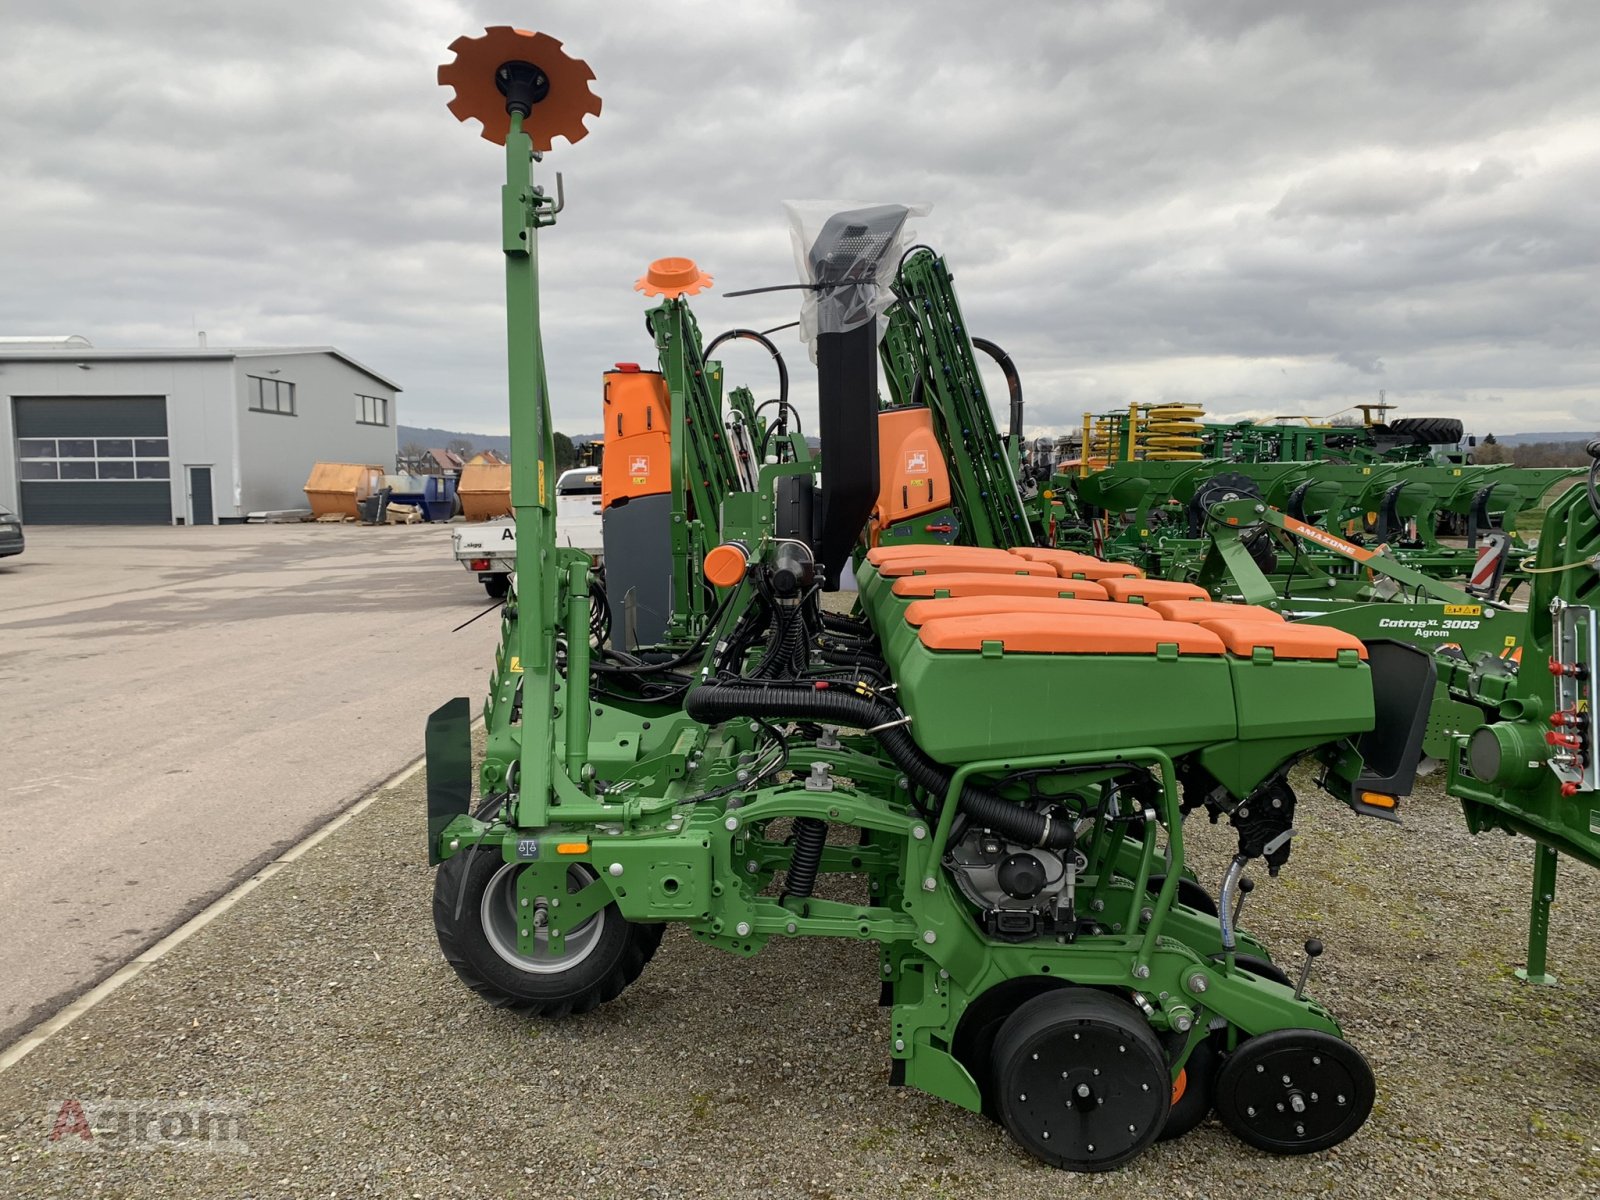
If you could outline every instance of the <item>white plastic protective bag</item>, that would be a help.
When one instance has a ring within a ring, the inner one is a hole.
[[[914,242],[908,221],[929,214],[932,204],[853,204],[823,201],[787,201],[785,205],[800,281],[809,285],[831,285],[804,292],[798,330],[815,363],[818,333],[843,333],[876,319],[876,337],[881,342],[887,327],[886,310],[895,299],[890,288],[905,250]]]

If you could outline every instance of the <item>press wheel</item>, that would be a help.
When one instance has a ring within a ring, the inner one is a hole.
[[[1315,1153],[1341,1142],[1357,1131],[1369,1116],[1375,1097],[1375,1081],[1364,1056],[1346,1041],[1321,1031],[1287,1028],[1248,1038],[1230,1055],[1218,1076],[1214,1102],[1218,1117],[1238,1138],[1261,1150],[1281,1155]]]
[[[1079,1172],[1107,1171],[1130,1161],[1153,1143],[1167,1122],[1173,1089],[1168,1062],[1149,1023],[1130,1004],[1093,989],[1069,988],[1045,993],[1019,1006],[1003,1025],[995,1041],[993,1057],[999,1117],[1010,1134],[1027,1152],[1052,1165]]]

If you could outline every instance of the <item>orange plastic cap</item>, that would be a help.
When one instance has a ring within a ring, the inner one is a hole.
[[[1160,600],[1171,600],[1193,602],[1202,602],[1210,599],[1209,593],[1199,586],[1180,581],[1135,579],[1104,579],[1100,581],[1112,600],[1124,602],[1140,601],[1150,603]]]
[[[1156,599],[1148,602],[1147,606],[1165,619],[1197,623],[1209,620],[1256,620],[1271,623],[1283,623],[1285,619],[1281,614],[1267,608],[1239,603],[1227,603],[1190,599]]]
[[[744,547],[736,543],[725,543],[715,547],[708,552],[704,561],[704,576],[714,585],[721,588],[733,587],[743,579],[748,565],[748,554]]]
[[[1233,655],[1250,657],[1257,648],[1271,649],[1274,659],[1336,661],[1341,651],[1354,651],[1363,661],[1369,656],[1365,645],[1353,635],[1332,627],[1292,623],[1277,624],[1253,620],[1204,620],[1199,626],[1216,634]]]
[[[1120,619],[1161,621],[1160,615],[1143,606],[1111,606],[1103,600],[1027,595],[971,595],[958,597],[913,600],[906,608],[903,619],[916,628],[930,621],[953,617],[994,616],[1002,614],[1033,613],[1061,616],[1115,616]]]
[[[986,644],[998,643],[1006,652],[1066,654],[1118,654],[1155,655],[1164,646],[1173,646],[1179,655],[1222,655],[1225,645],[1218,635],[1200,625],[1119,617],[1071,616],[1014,613],[929,620],[919,628],[919,640],[931,651],[982,651]]]
[[[693,259],[678,257],[666,257],[652,261],[646,273],[635,282],[634,289],[648,296],[661,296],[669,298],[695,294],[713,283],[713,277],[701,271]]]
[[[929,543],[881,546],[870,549],[866,556],[868,563],[876,567],[902,560],[921,558],[936,555],[942,559],[976,561],[1009,561],[1006,552],[999,549]]]
[[[892,585],[893,595],[905,599],[926,598],[942,594],[952,597],[979,596],[1040,596],[1105,602],[1107,598],[1103,588],[1091,582],[1045,576],[984,573],[958,569],[896,578]]]

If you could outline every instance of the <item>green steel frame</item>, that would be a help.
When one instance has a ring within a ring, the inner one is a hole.
[[[888,310],[888,328],[880,350],[892,404],[898,408],[924,402],[932,412],[934,428],[948,468],[962,543],[1005,547],[1037,544],[1037,536],[1016,475],[1016,448],[1008,447],[997,429],[945,259],[926,247],[916,247],[901,261],[894,286],[896,300]]]

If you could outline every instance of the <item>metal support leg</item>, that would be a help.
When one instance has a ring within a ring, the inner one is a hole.
[[[1527,958],[1527,967],[1515,970],[1516,977],[1528,983],[1555,986],[1559,980],[1547,971],[1547,958],[1550,908],[1555,894],[1558,854],[1554,848],[1539,842],[1535,850]]]

